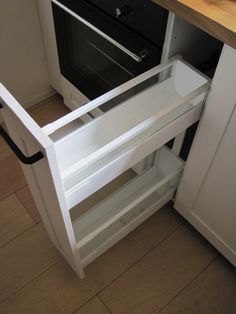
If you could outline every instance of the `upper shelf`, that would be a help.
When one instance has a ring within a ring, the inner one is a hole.
[[[64,117],[54,123],[54,128],[60,127],[64,118],[69,122],[71,113],[75,118],[81,117],[81,111],[88,112],[104,105],[111,108],[101,114],[85,124],[69,131],[54,141],[54,148],[63,185],[68,209],[87,197],[147,156],[185,129],[199,118],[201,106],[204,101],[209,85],[207,78],[180,59],[174,58],[166,63],[153,68],[137,77],[90,102]],[[199,111],[196,118],[195,111]],[[181,119],[185,116],[186,120]]]
[[[151,0],[154,2],[186,19],[187,21],[227,44],[236,49],[236,1],[234,0],[169,0]]]

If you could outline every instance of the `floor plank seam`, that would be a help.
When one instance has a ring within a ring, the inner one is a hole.
[[[76,313],[76,312],[86,305],[92,300],[93,300],[93,299],[96,295],[96,294],[91,297],[77,308],[70,314],[72,314]]]
[[[18,190],[22,189],[24,186],[17,189],[17,190],[3,196],[5,197],[1,198],[0,197],[0,202],[4,201],[5,200],[10,197],[10,196],[15,194]]]
[[[181,226],[185,224],[185,222],[181,222],[169,235],[164,238],[159,242],[155,245],[143,255],[139,258],[131,265],[128,268],[123,271],[115,278],[105,286],[99,291],[96,293],[99,294],[108,287],[114,282],[118,279],[124,274],[128,271],[134,266],[142,259],[159,246],[175,233]]]
[[[24,185],[16,189],[12,194],[16,194],[16,193],[24,188],[28,187],[28,184],[24,184]],[[23,170],[22,169],[22,171],[23,171]],[[24,175],[23,174],[23,176],[24,176]]]
[[[45,269],[34,277],[35,278],[30,279],[30,280],[20,287],[10,295],[8,296],[4,299],[0,301],[0,305],[2,304],[12,297],[18,293],[23,289],[26,287],[32,282],[37,279],[53,267],[57,265],[59,263],[65,258],[61,257],[59,260],[52,265],[51,265],[47,268]]]
[[[36,104],[35,104],[32,106],[31,106],[25,110],[29,113],[29,114],[36,109],[39,109],[37,108],[43,105],[46,104],[46,103],[52,101],[55,97],[55,99],[59,97],[63,97],[61,96],[60,95],[60,94],[56,92],[54,95],[50,96]]]
[[[104,306],[108,311],[108,312],[112,314],[112,312],[105,302],[103,301],[101,297],[97,294],[96,297],[97,295],[97,297]]]
[[[170,299],[167,304],[166,304],[159,310],[154,314],[162,313],[160,312],[164,309],[173,301],[186,289],[200,276],[203,272],[205,272],[208,267],[214,263],[219,256],[219,253],[216,254],[216,255],[204,268],[188,283],[172,298],[171,297],[171,301]]]
[[[185,221],[181,222],[180,223],[169,235],[164,238],[159,242],[151,249],[148,251],[137,260],[131,265],[126,269],[123,271],[116,277],[112,280],[106,285],[101,289],[91,296],[88,300],[73,311],[72,314],[79,310],[88,303],[95,297],[97,296],[99,299],[104,305],[108,310],[111,314],[112,313],[105,303],[103,301],[99,294],[108,287],[114,282],[118,279],[126,272],[130,269],[138,262],[153,250],[166,240],[176,232],[182,225],[186,223]]]
[[[21,186],[16,189],[17,190],[12,191],[8,194],[4,195],[4,197],[2,198],[0,198],[0,202],[3,201],[9,197],[14,194],[16,195],[16,191],[17,192],[22,189],[28,186],[26,185],[28,184],[25,184]]]
[[[72,314],[76,313],[78,311],[88,304],[90,302],[91,302],[96,296],[99,300],[105,307],[108,311],[108,312],[112,314],[111,310],[107,307],[107,306],[99,296],[98,293],[101,293],[99,292],[95,294],[90,297],[87,301],[82,304],[71,313]]]
[[[14,237],[12,239],[5,243],[1,246],[0,247],[1,250],[3,248],[12,242],[13,241],[17,239],[17,238],[21,236],[25,233],[38,225],[39,224],[37,224],[33,221],[34,224],[25,230],[21,232]]]
[[[16,193],[19,189],[13,193],[13,195],[14,193],[16,197],[20,203],[26,211],[31,218],[35,224],[37,224],[41,222],[42,221],[35,222],[33,215],[27,210],[22,201],[17,195]],[[26,185],[22,188],[20,189],[22,189],[26,187],[28,187],[28,185]]]

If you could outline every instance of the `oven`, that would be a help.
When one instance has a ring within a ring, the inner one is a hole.
[[[144,0],[140,1],[130,0],[125,1],[121,0],[112,1],[104,0],[53,0],[52,5],[61,75],[67,80],[84,95],[91,100],[103,94],[160,63],[168,15],[167,11],[149,1]]]

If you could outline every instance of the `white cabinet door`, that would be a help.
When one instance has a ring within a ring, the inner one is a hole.
[[[235,183],[236,179],[236,147],[235,143],[236,129],[236,115],[235,111],[236,97],[236,90],[235,86],[236,78],[236,50],[226,45],[225,45],[212,83],[205,110],[189,156],[179,188],[176,197],[175,208],[209,240],[214,245],[236,266],[236,187]]]
[[[236,110],[234,110],[233,114],[211,165],[191,212],[201,231],[205,234],[207,234],[210,241],[236,266],[236,140]]]

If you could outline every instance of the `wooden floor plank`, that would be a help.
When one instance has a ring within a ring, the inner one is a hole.
[[[0,184],[0,200],[4,199],[5,198],[19,189],[25,186],[26,185],[26,181],[23,172],[19,163],[15,155],[10,155],[1,160],[0,161],[0,179],[1,177]]]
[[[11,155],[12,154],[13,154],[9,147],[8,146],[2,138],[1,136],[0,138],[0,160],[1,160]]]
[[[74,313],[75,314],[108,314],[110,313],[104,305],[99,299],[98,297],[94,297],[94,298],[84,305],[84,306]]]
[[[64,105],[62,97],[58,94],[41,103],[29,109],[28,111],[30,115],[40,126],[44,126],[49,123],[65,115],[71,111],[69,108]]]
[[[12,241],[0,249],[0,302],[12,294],[41,273],[61,259],[61,255],[57,251],[51,243],[42,224],[38,224],[22,234]]]
[[[28,186],[27,184],[26,186],[16,191],[16,194],[18,198],[21,202],[27,211],[34,221],[35,223],[39,223],[41,221],[41,217],[40,216],[33,198]]]
[[[158,313],[162,314],[236,314],[236,269],[221,256],[220,256],[195,280],[165,308]]]
[[[182,223],[182,219],[168,206],[161,210],[100,257],[93,262],[85,269],[86,275],[85,279],[80,280],[70,268],[64,260],[56,265],[36,279],[17,293],[0,305],[0,313],[15,313],[19,314],[32,313],[71,313],[83,305],[97,293],[130,267],[145,254],[168,236]]]
[[[34,222],[30,216],[17,198],[15,194],[11,195],[0,202],[0,247],[1,247],[14,238],[34,225]]]
[[[107,313],[106,308],[96,295],[103,290],[101,294],[114,313],[119,313],[122,309],[124,313],[155,313],[162,308],[161,314],[173,313],[188,314],[212,314],[235,314],[235,270],[222,258],[216,260],[195,279],[194,275],[199,274],[206,264],[214,258],[215,252],[197,233],[187,229],[180,229],[167,239],[181,224],[182,220],[170,207],[166,206],[133,232],[86,268],[86,278],[81,281],[61,257],[50,242],[41,223],[22,234],[0,249],[0,300],[5,300],[0,306],[0,314],[41,314],[48,313],[53,314],[68,313]],[[15,193],[25,208],[32,216],[35,222],[40,221],[26,185],[21,169],[17,160],[6,144],[0,138],[0,198],[7,220],[8,232],[4,231],[5,223],[0,217],[0,237],[3,243],[25,228],[30,220],[22,213],[22,208],[11,194]],[[42,126],[66,114],[69,110],[64,105],[61,97],[57,95],[29,110],[30,114]],[[17,206],[17,211],[8,216],[7,208],[11,208]],[[14,223],[19,219],[23,220],[14,228]],[[96,197],[100,197],[99,192],[92,201],[97,201]],[[87,202],[84,207],[92,205]]]
[[[194,231],[185,225],[180,228],[169,238],[142,259],[128,271],[98,295],[113,313],[136,313],[155,313],[159,310],[166,304],[176,295],[204,269],[215,257],[217,253],[213,248]]]

